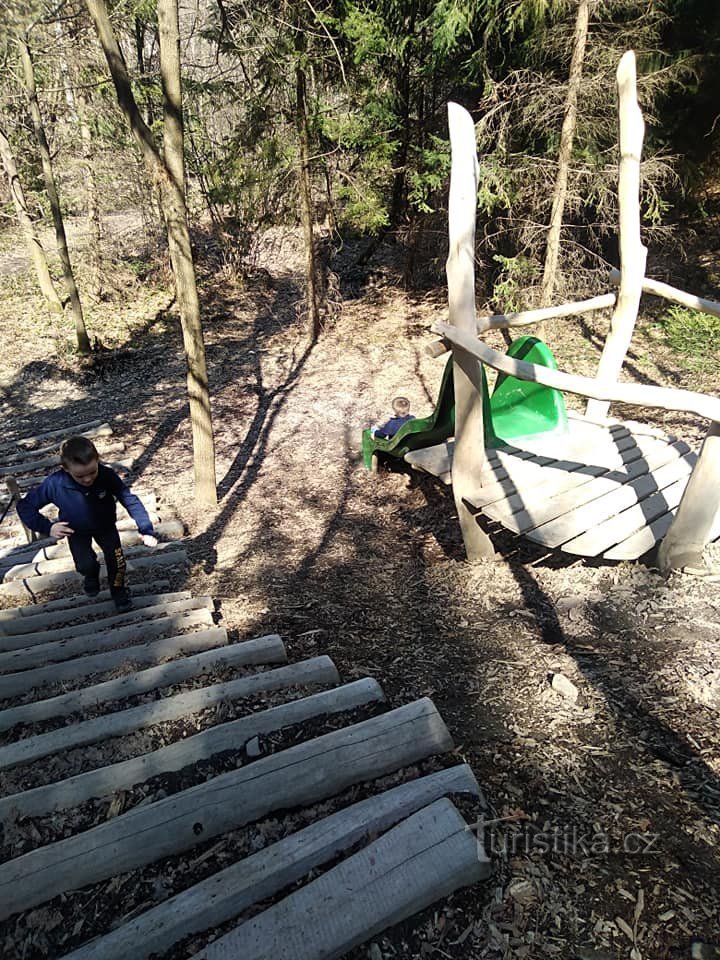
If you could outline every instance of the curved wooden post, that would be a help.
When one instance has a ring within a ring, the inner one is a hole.
[[[714,421],[710,426],[694,468],[682,497],[674,520],[658,551],[658,566],[662,574],[687,566],[701,565],[704,546],[709,542],[720,510],[720,487],[718,481],[720,474],[720,423]]]
[[[636,322],[645,270],[647,251],[640,241],[640,161],[644,132],[644,121],[637,101],[635,53],[628,50],[621,59],[617,72],[619,107],[619,140],[620,152],[618,198],[619,204],[619,237],[621,272],[619,293],[609,332],[598,367],[597,380],[615,382],[618,378],[630,343]],[[598,419],[608,416],[609,402],[589,400],[586,410],[587,417]]]
[[[477,161],[474,123],[469,113],[456,103],[448,103],[448,113],[452,159],[449,204],[449,253],[446,266],[450,324],[475,335],[476,328],[474,274],[476,198],[477,194]],[[453,347],[453,365],[455,404],[455,439],[452,466],[452,487],[467,556],[472,561],[495,556],[492,544],[465,503],[464,497],[477,489],[486,461],[484,442],[481,363],[461,348]]]

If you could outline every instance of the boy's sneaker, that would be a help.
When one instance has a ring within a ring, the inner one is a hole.
[[[130,611],[133,606],[132,600],[129,591],[125,588],[120,591],[113,596],[114,605],[118,613],[122,613]]]
[[[93,598],[99,594],[100,590],[99,578],[86,576],[84,579],[84,591],[88,597]]]

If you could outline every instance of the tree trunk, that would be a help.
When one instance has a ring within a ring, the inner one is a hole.
[[[93,141],[87,122],[87,102],[82,92],[78,91],[76,100],[82,147],[83,166],[87,174],[86,193],[86,213],[89,239],[88,250],[88,262],[90,278],[90,294],[95,302],[101,301],[104,297],[101,252],[102,228],[94,160]]]
[[[9,141],[2,130],[0,130],[0,159],[5,170],[19,225],[25,238],[32,261],[34,265],[39,285],[43,296],[53,311],[62,314],[63,306],[50,274],[45,253],[30,216],[15,160]]]
[[[299,181],[301,204],[301,211],[305,248],[305,283],[308,317],[307,322],[308,336],[313,343],[321,331],[317,284],[317,263],[314,232],[314,224],[310,170],[306,75],[299,58],[304,47],[301,30],[299,28],[296,34],[296,53],[298,57],[296,68],[296,114],[299,148]]]
[[[568,176],[574,138],[577,122],[577,104],[588,32],[590,0],[578,0],[578,5],[569,78],[561,136],[558,163],[558,168],[547,240],[546,252],[541,292],[541,306],[551,305],[556,284],[561,232],[567,189]]]
[[[81,302],[75,279],[69,254],[63,219],[47,141],[37,96],[33,64],[28,44],[26,38],[22,37],[18,40],[25,87],[33,125],[38,143],[46,190],[49,200],[55,228],[56,240],[64,278],[68,290],[71,315],[74,321],[79,353],[91,353],[91,347],[85,326]]]
[[[171,169],[161,155],[150,130],[142,118],[133,94],[125,63],[110,22],[105,0],[86,0],[86,6],[93,20],[108,63],[120,106],[125,114],[142,153],[152,182],[157,185],[162,203],[162,210],[167,229],[170,258],[175,282],[187,364],[187,380],[193,440],[193,452],[196,498],[202,503],[212,506],[217,505],[214,445],[205,354],[195,273],[187,219],[184,192],[181,187],[180,158],[173,156]],[[167,118],[171,114],[181,122],[182,104],[177,99],[180,94],[179,69],[179,43],[172,38],[177,35],[177,6],[175,0],[161,0],[158,4],[161,27],[161,55]],[[176,81],[170,80],[173,58],[177,62],[178,76]],[[169,25],[170,36],[163,36],[162,24]],[[165,87],[165,76],[169,78],[169,85]]]

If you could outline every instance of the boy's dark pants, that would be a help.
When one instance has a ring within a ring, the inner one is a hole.
[[[74,533],[68,539],[69,547],[77,571],[85,577],[99,579],[100,566],[91,542],[93,539],[102,550],[105,558],[108,580],[111,596],[115,596],[124,592],[125,584],[126,563],[117,529],[113,527],[107,530],[88,533]]]

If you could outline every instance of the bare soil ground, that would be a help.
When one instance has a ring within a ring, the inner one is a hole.
[[[210,250],[204,263],[203,300],[216,441],[220,502],[217,511],[202,510],[193,502],[191,445],[179,324],[164,278],[144,267],[141,253],[117,242],[112,299],[88,310],[88,329],[106,345],[87,361],[71,353],[67,321],[49,318],[18,263],[2,277],[0,382],[5,433],[14,437],[102,416],[114,417],[117,433],[138,451],[135,481],[158,488],[190,527],[191,589],[218,597],[225,625],[244,637],[279,631],[293,659],[322,652],[332,656],[345,680],[369,674],[380,681],[392,706],[430,695],[454,735],[457,756],[470,762],[490,802],[483,837],[493,859],[494,876],[350,953],[351,960],[393,958],[689,958],[691,939],[720,940],[720,583],[676,574],[666,581],[644,565],[588,563],[540,553],[508,535],[498,537],[499,561],[477,565],[466,563],[449,490],[402,472],[370,475],[359,460],[360,430],[387,414],[392,395],[407,394],[417,415],[430,410],[443,365],[423,355],[429,322],[444,315],[443,293],[417,299],[402,293],[386,249],[378,252],[369,275],[343,287],[342,307],[317,344],[308,346],[296,308],[301,296],[297,241],[279,235],[263,248],[258,277],[242,287]],[[634,342],[626,374],[635,379],[717,391],[717,371],[695,375],[655,337],[646,317]],[[563,369],[592,373],[607,325],[607,316],[553,324],[548,338]],[[706,426],[690,416],[619,410],[697,444]],[[580,690],[575,702],[550,687],[551,674],[562,673]]]

